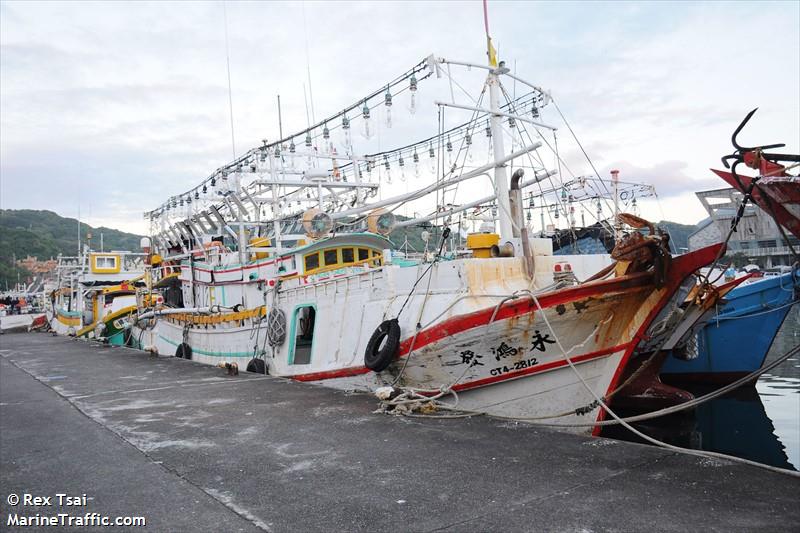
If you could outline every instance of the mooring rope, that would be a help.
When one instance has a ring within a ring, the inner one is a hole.
[[[423,412],[427,410],[431,412],[438,408],[455,411],[459,414],[445,415],[415,414],[405,409],[400,409],[397,414],[405,416],[435,418],[464,418],[472,416],[487,416],[497,419],[513,421],[522,421],[533,425],[569,428],[621,425],[639,437],[652,444],[676,452],[708,458],[732,461],[795,477],[800,477],[800,473],[717,452],[690,449],[672,445],[649,436],[634,428],[630,423],[659,417],[695,407],[733,390],[765,373],[794,355],[800,352],[800,346],[796,347],[766,366],[720,389],[685,403],[656,411],[626,418],[619,417],[585,380],[569,356],[551,325],[544,311],[535,295],[530,294],[541,314],[544,322],[562,353],[564,359],[583,385],[595,400],[587,406],[544,418],[556,418],[576,414],[585,414],[599,407],[603,408],[614,420],[574,423],[544,422],[542,417],[511,417],[490,414],[483,411],[472,411],[441,403],[439,399],[449,394],[453,394],[457,398],[451,386],[429,391],[411,388],[401,389],[401,395],[394,398],[399,400],[398,404],[410,404],[417,402]],[[424,392],[437,392],[435,396],[424,396]],[[385,405],[393,404],[390,399]]]

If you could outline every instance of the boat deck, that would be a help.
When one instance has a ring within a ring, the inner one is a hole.
[[[353,531],[534,531],[666,531],[795,530],[800,522],[800,479],[740,464],[704,459],[631,443],[571,435],[525,425],[480,418],[449,420],[412,419],[373,414],[378,402],[368,395],[352,395],[318,386],[244,373],[230,378],[223,370],[183,360],[38,333],[0,336],[0,517],[5,527],[9,513],[42,514],[97,512],[109,516],[144,516],[151,531]],[[51,496],[60,493],[89,496],[88,506],[76,509],[9,507],[6,496],[11,493]]]

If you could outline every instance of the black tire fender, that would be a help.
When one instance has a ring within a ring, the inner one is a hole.
[[[263,375],[267,375],[265,361],[262,359],[256,358],[252,358],[248,363],[246,370],[248,372],[255,373]]]
[[[192,350],[190,346],[186,343],[181,343],[177,348],[175,355],[175,357],[183,358],[191,360],[192,358]]]
[[[386,369],[398,354],[400,345],[400,337],[401,333],[398,320],[394,318],[381,323],[373,333],[368,342],[365,352],[364,359],[364,363],[366,367],[376,372],[380,372]]]

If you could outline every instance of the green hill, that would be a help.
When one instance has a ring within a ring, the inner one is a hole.
[[[662,221],[655,224],[670,235],[671,250],[675,253],[685,253],[688,248],[688,236],[697,229],[697,225],[689,225],[668,221]]]
[[[18,277],[24,280],[30,273],[15,266],[15,260],[24,258],[29,255],[42,260],[54,258],[60,254],[67,255],[76,255],[78,248],[78,221],[73,218],[64,218],[51,211],[43,210],[0,210],[0,248],[4,251],[0,262],[0,290],[4,290],[17,282]],[[104,250],[138,250],[140,236],[110,228],[100,227],[95,228],[81,223],[81,238],[85,243],[88,233],[92,234],[92,248],[99,249],[101,232],[103,236]]]
[[[0,260],[0,291],[15,284],[18,278],[23,280],[31,274],[15,266],[15,259],[20,259],[30,255],[42,260],[54,258],[60,254],[67,255],[76,255],[78,247],[78,220],[62,217],[51,211],[43,210],[0,210],[0,247],[4,252]],[[92,233],[92,249],[100,249],[100,234],[103,233],[104,250],[125,250],[138,251],[140,236],[105,227],[92,227],[81,223],[81,238],[86,243],[87,234]],[[424,224],[419,226],[411,226],[394,231],[390,237],[394,247],[411,251],[421,251],[425,249],[425,243],[421,237],[422,231],[427,229],[431,236],[427,247],[432,251],[439,247],[441,229]],[[668,221],[661,221],[657,225],[670,233],[673,250],[679,253],[688,246],[688,236],[694,231],[696,226],[680,224]]]

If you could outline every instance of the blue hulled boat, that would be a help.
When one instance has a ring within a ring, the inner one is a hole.
[[[665,360],[661,370],[661,377],[666,381],[688,381],[725,384],[734,381],[756,370],[761,367],[777,333],[793,305],[800,300],[800,270],[796,269],[792,272],[764,278],[735,288],[725,298],[726,302],[717,315],[697,334],[697,345],[698,357],[687,361],[671,355]]]

